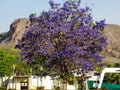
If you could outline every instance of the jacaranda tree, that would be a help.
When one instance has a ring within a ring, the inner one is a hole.
[[[49,11],[43,11],[40,16],[37,17],[35,14],[30,15],[30,19],[31,23],[30,27],[25,33],[22,38],[16,46],[16,48],[22,49],[21,50],[21,54],[23,58],[27,64],[31,64],[40,57],[42,57],[42,60],[41,65],[44,69],[44,67],[49,67],[49,75],[54,76],[60,76],[64,81],[68,81],[70,80],[66,77],[72,76],[73,73],[81,73],[81,70],[88,70],[93,69],[95,63],[96,64],[100,64],[102,60],[102,57],[100,53],[106,46],[107,42],[107,39],[104,34],[104,30],[105,24],[104,20],[99,21],[94,23],[94,21],[91,14],[91,10],[89,7],[83,8],[80,7],[80,1],[67,1],[62,5],[54,3],[54,1],[50,0],[49,3],[51,7]]]

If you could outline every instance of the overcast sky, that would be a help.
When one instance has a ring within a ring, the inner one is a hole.
[[[43,10],[45,11],[49,9],[50,7],[48,3],[49,0],[0,0],[0,33],[8,31],[9,29],[10,24],[16,19],[21,18],[28,18],[31,13],[36,13],[37,15],[41,15],[40,14]],[[83,7],[88,6],[91,8],[92,8],[92,14],[95,21],[97,20],[98,21],[102,19],[105,19],[106,21],[106,23],[112,24],[116,24],[120,25],[120,0],[82,0],[81,6]],[[67,0],[53,0],[56,2],[62,3],[66,1]]]

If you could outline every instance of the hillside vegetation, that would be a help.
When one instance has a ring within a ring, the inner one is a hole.
[[[104,63],[114,63],[118,62],[119,64],[120,60],[120,26],[111,24],[110,24],[106,26],[105,30],[105,34],[108,38],[108,44],[107,51],[104,61]]]

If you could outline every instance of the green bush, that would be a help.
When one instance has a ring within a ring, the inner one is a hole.
[[[0,90],[6,90],[6,87],[2,86],[0,86]]]
[[[44,90],[44,86],[39,86],[41,87],[37,87],[37,90]]]
[[[17,90],[15,89],[11,89],[13,88],[9,89],[7,90]]]
[[[59,85],[58,87],[55,87],[55,90],[60,90],[60,89]]]

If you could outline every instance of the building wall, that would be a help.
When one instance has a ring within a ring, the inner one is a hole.
[[[62,90],[63,86],[64,85],[60,82],[56,80],[52,80],[51,77],[47,76],[42,78],[42,86],[44,86],[46,90],[47,89],[53,89],[56,85],[56,87],[59,86],[60,86],[61,90]],[[31,76],[29,79],[29,84],[28,82],[29,86],[28,84],[30,90],[31,89],[36,89],[37,87],[38,85],[38,87],[41,86],[41,84],[40,77],[35,76]],[[14,76],[10,77],[10,79],[9,83],[7,87],[7,89],[11,88],[15,88],[16,85],[16,89],[19,90],[21,89],[20,82],[22,81],[20,79],[16,81],[18,82],[16,83],[17,84],[13,83],[13,77]],[[76,90],[77,88],[77,82],[72,85],[67,84],[67,86],[66,86],[68,90]]]

